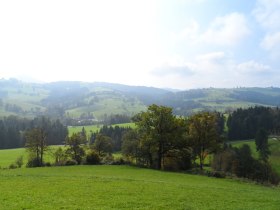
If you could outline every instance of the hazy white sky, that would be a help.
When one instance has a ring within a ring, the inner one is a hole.
[[[46,1],[34,0],[10,0],[0,2],[0,78],[14,77],[42,81],[75,80],[94,82],[98,81],[185,89],[189,88],[206,87],[265,86],[280,86],[280,0],[237,0],[233,1],[217,0],[103,0],[97,1],[50,0]]]

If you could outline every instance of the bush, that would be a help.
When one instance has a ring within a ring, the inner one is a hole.
[[[130,164],[129,160],[128,162],[126,161],[122,158],[117,158],[117,160],[116,158],[112,164],[113,165],[126,165]]]
[[[20,168],[21,168],[23,164],[23,156],[19,156],[16,161],[15,163],[19,169]]]
[[[184,149],[182,150],[173,150],[169,151],[164,159],[164,162],[163,166],[164,170],[172,171],[187,170],[191,168],[191,155],[189,150]]]
[[[226,176],[226,174],[224,172],[220,171],[207,171],[207,176],[212,177],[221,178],[225,178]]]
[[[18,166],[14,163],[13,163],[9,165],[9,169],[16,169],[17,167]]]
[[[42,166],[40,162],[41,161],[36,158],[32,158],[30,159],[29,159],[26,165],[26,167],[41,167]]]
[[[100,163],[100,158],[98,154],[94,151],[92,151],[86,155],[86,164],[93,165],[101,164]]]
[[[104,164],[112,165],[114,162],[114,157],[110,154],[107,155],[103,158],[101,162]]]
[[[275,185],[279,184],[280,178],[278,174],[274,171],[269,163],[259,160],[254,159],[252,156],[251,151],[249,146],[245,144],[240,148],[228,148],[221,152],[215,155],[212,163],[212,167],[215,171],[229,172],[235,174],[237,177],[250,179],[260,183],[269,183]],[[217,177],[223,174],[212,174],[210,175]]]
[[[46,162],[45,164],[44,162],[44,166],[49,167],[51,166],[51,163],[50,162]]]
[[[60,147],[58,148],[57,148],[53,154],[53,155],[55,159],[55,163],[53,164],[57,166],[61,166],[65,165],[65,163],[67,159],[67,155],[66,155],[64,150]]]
[[[68,160],[65,162],[65,166],[69,166],[76,165],[79,163],[75,160]]]

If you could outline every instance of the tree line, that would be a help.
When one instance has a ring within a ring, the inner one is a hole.
[[[123,135],[130,130],[133,130],[129,127],[122,127],[115,125],[117,126],[111,126],[103,125],[98,132],[91,133],[90,140],[90,144],[94,144],[95,141],[98,135],[103,135],[111,138],[112,150],[112,152],[117,152],[121,151],[122,139]],[[83,129],[82,132],[83,133],[84,133]]]
[[[103,126],[98,133],[92,133],[90,139],[88,139],[84,127],[80,133],[75,133],[71,136],[67,136],[67,132],[54,133],[60,131],[66,127],[58,127],[59,121],[52,121],[45,117],[32,119],[27,127],[20,131],[25,131],[23,136],[25,140],[25,145],[30,153],[30,157],[28,162],[28,166],[41,166],[45,165],[43,158],[44,153],[48,145],[55,144],[50,140],[60,135],[60,143],[64,141],[66,146],[62,150],[61,146],[53,153],[55,158],[55,165],[96,164],[105,163],[115,164],[116,162],[121,163],[127,163],[160,170],[190,170],[198,168],[203,171],[206,158],[210,156],[213,157],[212,166],[214,172],[208,172],[212,175],[221,177],[227,174],[234,174],[235,176],[247,178],[262,182],[279,183],[279,177],[273,170],[268,161],[269,154],[270,154],[268,142],[269,127],[255,127],[254,136],[257,150],[259,154],[259,159],[253,158],[250,148],[246,145],[240,148],[233,148],[228,144],[224,126],[225,122],[224,115],[217,112],[200,112],[186,118],[174,115],[172,108],[153,104],[147,110],[135,115],[132,119],[136,125],[136,129],[107,126]],[[260,113],[255,110],[264,110],[263,117],[267,114],[267,111],[275,114],[278,109],[262,108],[257,107],[248,109]],[[115,160],[111,153],[121,150],[124,159]],[[235,112],[229,116],[229,121],[235,118]],[[236,113],[242,112],[242,110],[237,110]],[[229,125],[228,130],[232,129]],[[250,119],[247,115],[246,119]],[[236,132],[242,132],[242,130]]]
[[[265,129],[269,134],[280,135],[280,110],[277,106],[277,108],[263,107],[257,106],[246,109],[239,108],[235,111],[229,115],[227,122],[228,130],[228,136],[229,140],[239,140],[254,139],[257,131],[261,129]]]
[[[191,166],[196,165],[196,160],[199,160],[199,167],[203,169],[204,162],[206,157],[217,150],[222,144],[224,125],[225,124],[221,123],[223,116],[216,112],[204,112],[193,115],[186,119],[174,115],[171,108],[163,106],[151,105],[146,112],[142,112],[135,116],[133,119],[137,126],[137,130],[131,130],[124,135],[122,145],[122,152],[125,157],[139,165],[157,169],[166,169],[183,170],[191,168]]]
[[[171,108],[162,106],[151,105],[146,112],[142,112],[134,117],[133,119],[137,126],[137,130],[130,130],[124,135],[122,145],[122,154],[131,162],[141,166],[158,169],[177,170],[188,170],[199,167],[201,171],[203,171],[205,160],[209,155],[213,154],[214,159],[211,164],[213,171],[208,173],[214,176],[223,177],[227,174],[247,178],[261,182],[268,182],[277,185],[280,181],[279,175],[273,169],[268,161],[268,158],[270,154],[268,142],[268,133],[266,129],[257,127],[254,134],[255,142],[259,158],[255,160],[249,146],[245,145],[240,148],[233,148],[226,140],[226,136],[224,132],[224,118],[222,114],[215,112],[203,112],[195,114],[185,119],[174,115]],[[251,109],[260,109],[257,107]]]
[[[48,118],[43,116],[32,119],[22,118],[15,116],[4,117],[4,118],[0,120],[0,149],[17,148],[24,147],[25,143],[25,139],[24,136],[25,132],[31,129],[36,128],[42,128],[47,135],[46,140],[49,145],[56,145],[63,144],[68,133],[67,127],[62,124],[59,120],[52,120]]]

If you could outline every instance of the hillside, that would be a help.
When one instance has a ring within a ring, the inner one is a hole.
[[[31,168],[26,168],[10,170],[0,170],[0,189],[5,193],[1,195],[0,209],[175,209],[191,209],[195,210],[210,209],[258,209],[262,210],[267,209],[279,209],[279,201],[280,191],[278,186],[274,188],[227,179],[220,179],[180,173],[173,173],[133,167],[125,166],[107,166],[79,166],[57,167]]]
[[[236,109],[240,107],[247,107],[259,105],[266,106],[280,106],[280,88],[243,88],[221,89],[214,88],[200,89],[196,89],[176,92],[158,88],[137,86],[130,86],[118,84],[104,83],[64,82],[57,82],[44,84],[26,83],[14,79],[6,80],[2,79],[0,82],[0,116],[5,116],[13,114],[25,117],[32,117],[40,115],[47,115],[51,117],[64,119],[67,125],[70,119],[98,121],[103,120],[115,114],[131,116],[146,109],[147,105],[155,103],[161,105],[170,106],[174,108],[175,114],[182,115],[188,115],[196,111],[207,110],[227,111]]]

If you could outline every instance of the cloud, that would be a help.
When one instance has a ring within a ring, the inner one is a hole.
[[[160,76],[165,76],[176,75],[182,77],[188,77],[193,75],[194,73],[188,65],[174,66],[167,64],[166,64],[157,68],[153,71],[152,72],[153,75]]]
[[[267,29],[274,30],[279,30],[280,28],[280,0],[258,0],[256,4],[254,11],[253,9],[253,14],[258,22],[262,25],[261,26]]]
[[[191,19],[186,25],[186,27],[181,31],[177,33],[172,33],[172,37],[174,40],[181,41],[193,41],[197,39],[198,37],[199,27],[200,27],[197,21],[193,19]]]
[[[253,14],[257,21],[265,31],[265,34],[260,44],[261,47],[269,52],[272,57],[273,58],[278,60],[279,58],[280,52],[279,54],[280,46],[280,0],[258,0],[254,10],[253,9]]]
[[[238,44],[248,36],[249,36],[251,32],[246,18],[243,14],[239,13],[233,13],[226,15],[217,17],[211,21],[208,27],[203,31],[202,30],[200,24],[195,19],[191,19],[181,31],[176,33],[172,33],[172,39],[180,42],[183,41],[191,45],[195,44],[199,44],[203,45],[208,44],[213,45],[230,47]]]
[[[239,13],[232,13],[225,16],[217,17],[210,23],[209,27],[206,31],[206,32],[201,35],[200,39],[204,42],[217,45],[233,46],[239,43],[246,37],[251,33],[246,18],[243,14]]]
[[[271,69],[271,67],[270,66],[259,63],[253,60],[249,60],[251,61],[244,62],[237,65],[237,70],[241,73],[248,73],[253,75],[259,73],[266,73],[270,71]]]
[[[217,61],[225,57],[225,53],[223,52],[210,52],[212,53],[203,54],[196,56],[196,59],[200,61],[202,60],[206,61],[204,60],[211,61]]]
[[[275,33],[269,34],[267,34],[264,38],[261,43],[261,46],[265,49],[269,51],[274,49],[279,50],[280,46],[280,31]]]

